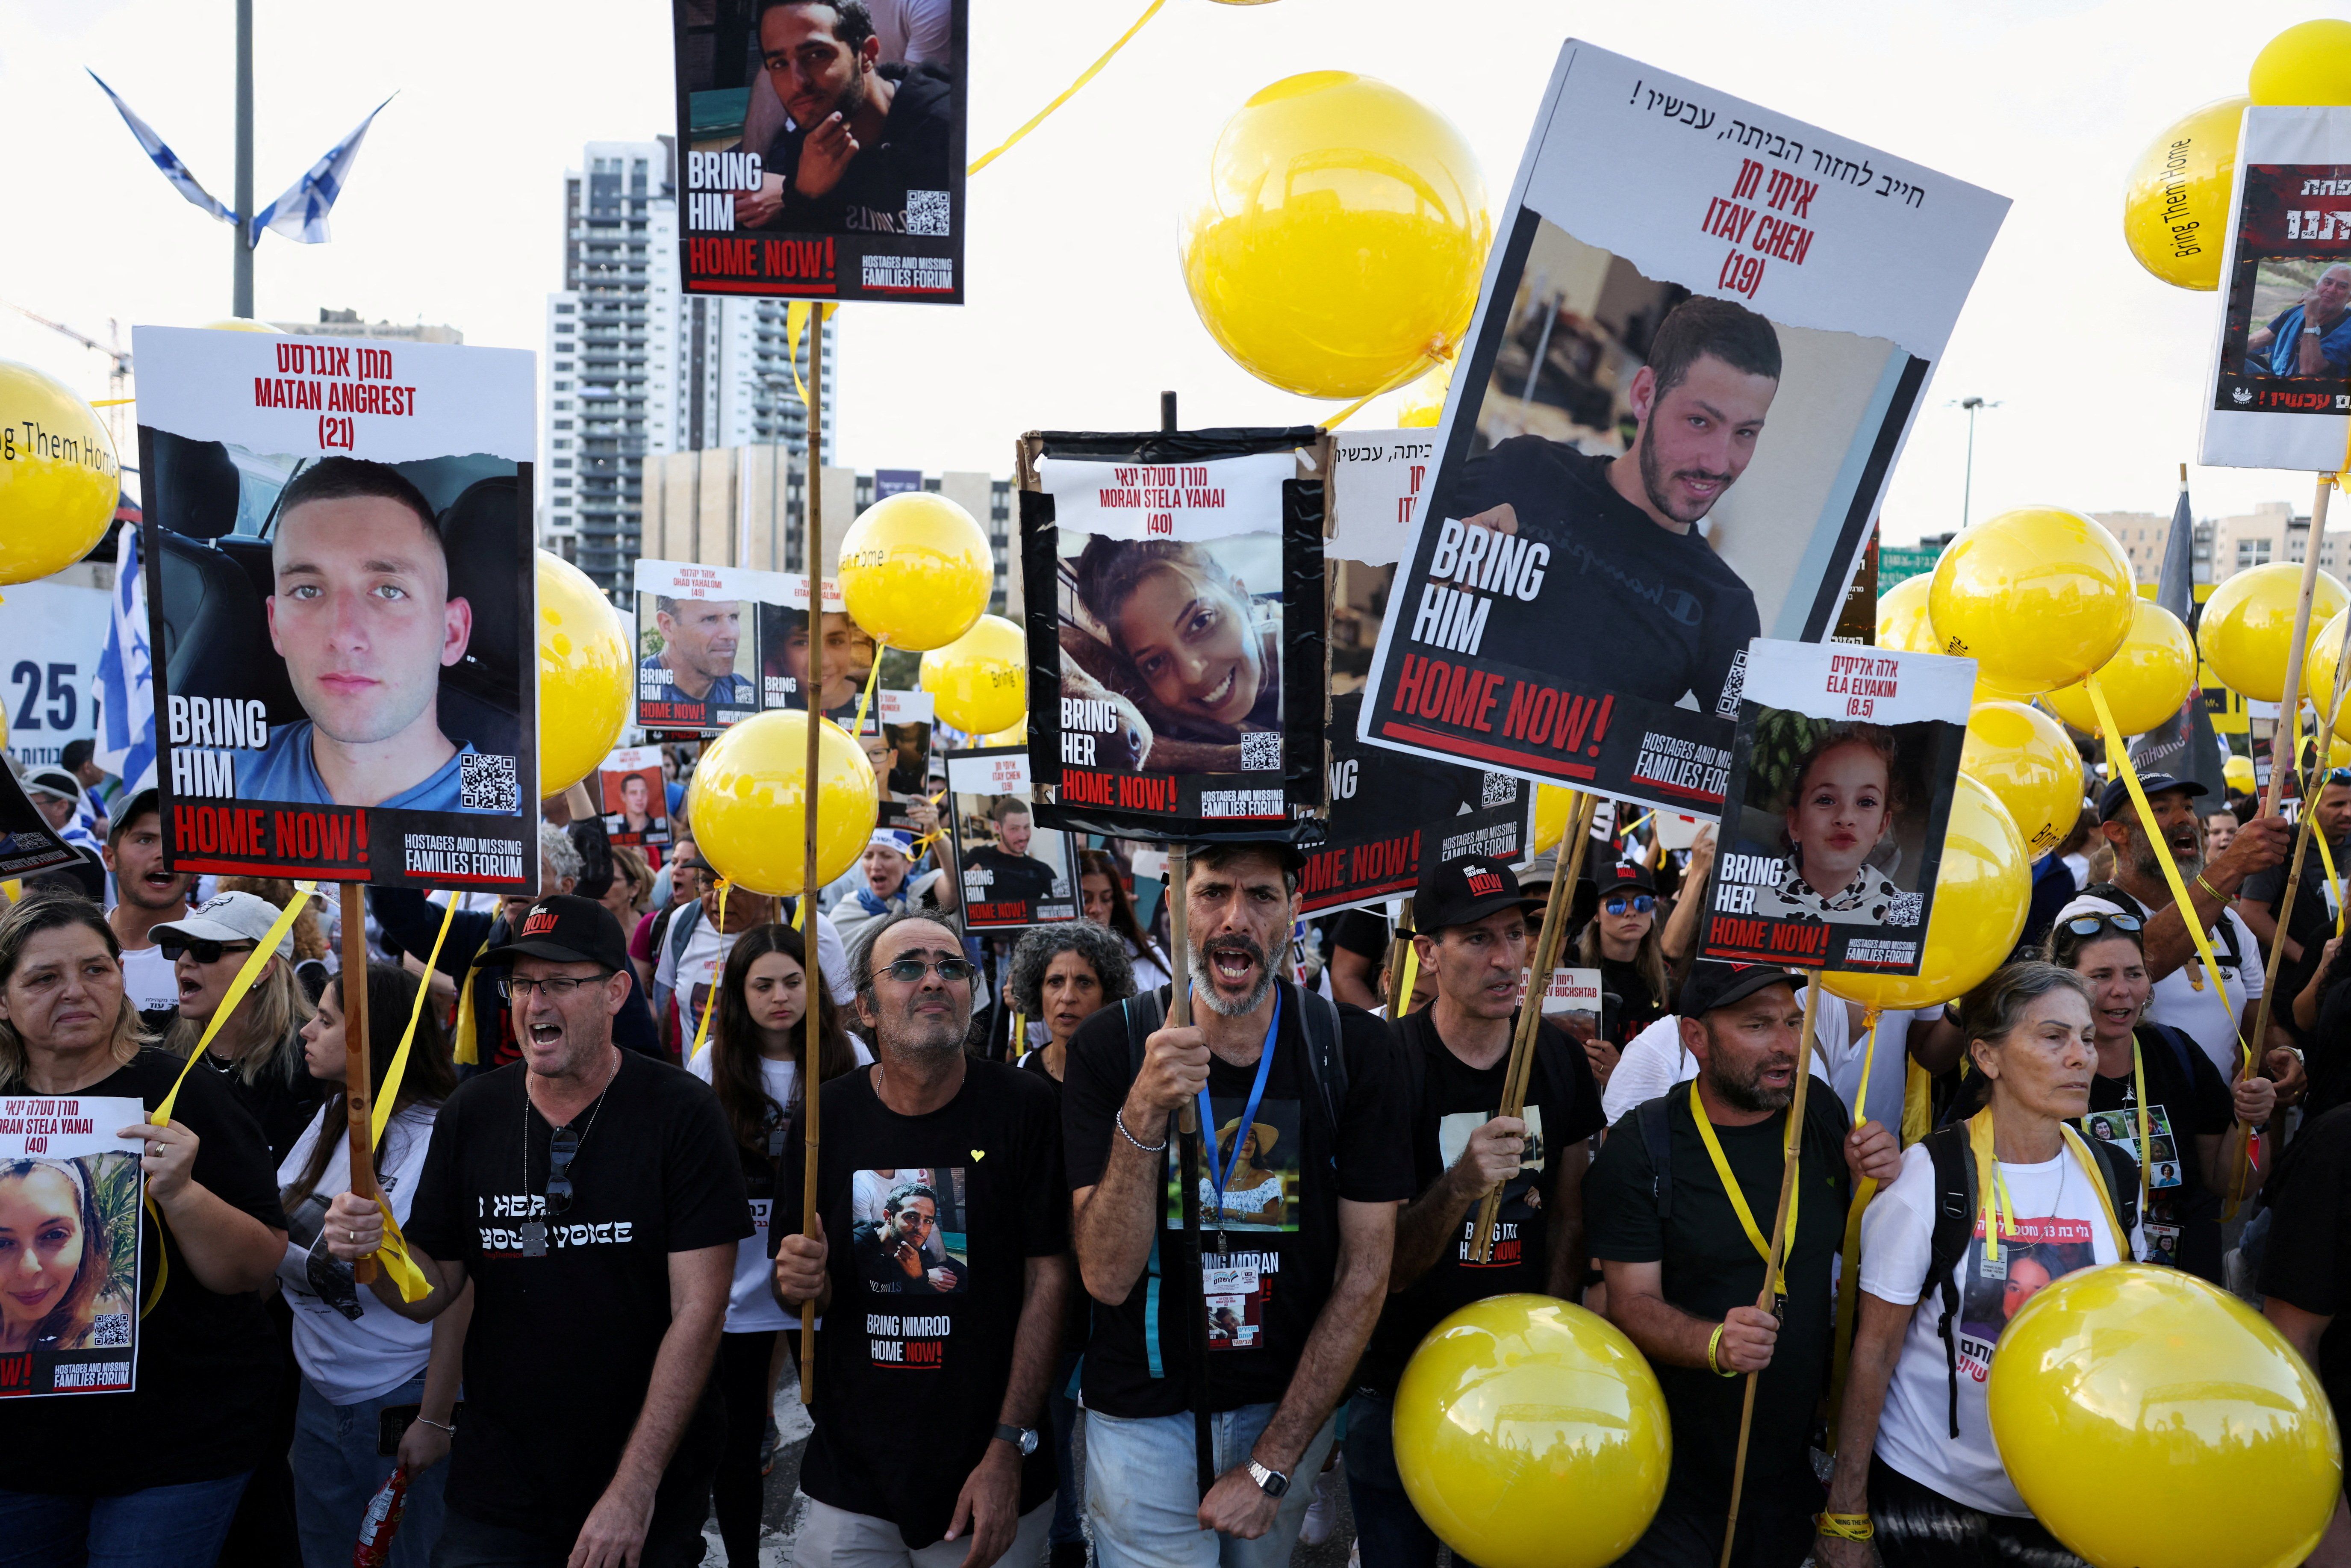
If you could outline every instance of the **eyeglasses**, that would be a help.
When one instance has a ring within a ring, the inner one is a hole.
[[[885,966],[882,972],[900,984],[917,984],[928,974],[935,971],[942,981],[952,984],[970,981],[976,974],[976,967],[967,960],[958,957],[947,957],[934,962],[907,956]]]
[[[225,955],[252,952],[258,944],[253,942],[229,943],[200,938],[191,938],[179,941],[161,941],[159,946],[165,959],[175,964],[184,954],[203,965],[217,963]]]
[[[568,999],[580,987],[600,985],[616,971],[605,970],[591,977],[553,977],[536,980],[507,976],[500,977],[497,983],[500,997],[507,1001],[528,1001],[535,989],[554,1003]]]
[[[1655,910],[1656,899],[1652,894],[1642,894],[1634,895],[1614,895],[1605,900],[1604,906],[1608,915],[1620,916],[1628,913],[1649,914]]]
[[[573,1195],[572,1187],[568,1178],[568,1167],[581,1148],[582,1134],[568,1126],[555,1131],[550,1140],[549,1157],[549,1176],[546,1189],[546,1208],[549,1217],[559,1217],[567,1211]]]
[[[2117,913],[2078,916],[2064,923],[2064,929],[2077,936],[2088,937],[2106,929],[2128,933],[2139,933],[2145,925],[2140,918],[2130,915]]]

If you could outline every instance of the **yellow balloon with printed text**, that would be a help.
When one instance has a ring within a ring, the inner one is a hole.
[[[2304,569],[2299,562],[2275,561],[2234,573],[2217,585],[2204,606],[2196,637],[2203,657],[2221,682],[2252,700],[2273,703],[2283,701]],[[2318,573],[2307,625],[2322,633],[2325,623],[2351,604],[2351,596],[2340,580],[2323,570]]]
[[[923,654],[918,679],[922,689],[932,694],[937,717],[958,728],[981,735],[1008,728],[1025,720],[1027,648],[1022,628],[1006,618],[987,613],[957,640]]]
[[[116,455],[105,426],[87,402],[46,371],[15,361],[0,361],[0,586],[46,578],[82,559],[104,537],[120,497],[120,477]]]
[[[1997,701],[1976,705],[1970,715],[1960,760],[1960,774],[1989,789],[2009,812],[2032,859],[2055,848],[2073,829],[2082,808],[2084,778],[2081,756],[2061,725],[2048,715],[2021,702]]]
[[[2151,275],[2179,287],[2203,291],[2217,290],[2232,193],[2241,115],[2250,99],[2241,96],[2211,102],[2189,112],[2158,134],[2139,154],[2126,180],[2123,207],[2123,235],[2133,256]]]
[[[1884,1009],[1917,1009],[1958,998],[1989,977],[2007,959],[2023,928],[2031,891],[2031,861],[2019,828],[1997,796],[1984,783],[1961,773],[1951,802],[1948,832],[1930,904],[1920,973],[1911,977],[1829,970],[1823,975],[1823,988],[1832,995]]]
[[[1943,653],[1928,613],[1928,600],[1933,581],[1930,575],[1923,574],[1907,579],[1880,596],[1876,608],[1876,647],[1896,651],[1928,653]],[[2028,700],[2032,694],[2009,689],[1986,679],[1980,666],[1970,705],[1997,701]]]
[[[2131,630],[2119,651],[2095,674],[2120,732],[2126,737],[2141,734],[2174,718],[2197,685],[2197,651],[2194,639],[2177,615],[2147,600],[2135,602]],[[2040,700],[2068,725],[2095,736],[2100,728],[2085,684],[2080,683],[2046,692]]]
[[[2071,1272],[2043,1287],[2008,1319],[1992,1355],[1985,1396],[1991,1430],[2002,1464],[2032,1513],[2066,1546],[2098,1568],[2292,1568],[2315,1548],[2343,1490],[2341,1441],[2325,1386],[2273,1325],[2220,1288],[2173,1267],[2124,1262]]]
[[[695,843],[706,862],[728,882],[768,895],[787,896],[800,894],[804,873],[808,715],[798,710],[770,710],[732,726],[706,746],[688,786],[687,803]],[[878,787],[873,768],[850,732],[828,719],[820,718],[817,777],[817,881],[820,888],[845,873],[864,851],[879,816]]]
[[[1628,1337],[1596,1313],[1549,1296],[1509,1293],[1473,1302],[1447,1317],[1421,1341],[1399,1380],[1393,1406],[1393,1449],[1404,1489],[1421,1518],[1455,1552],[1487,1568],[1596,1568],[1618,1560],[1647,1530],[1663,1496],[1673,1448],[1670,1424],[1657,1376]]]
[[[1314,398],[1355,399],[1390,390],[1453,356],[1468,329],[1491,236],[1482,171],[1469,143],[1445,118],[1391,85],[1353,73],[1330,69],[1289,77],[1259,90],[1223,127],[1207,158],[1207,188],[1185,215],[1178,244],[1184,277],[1193,305],[1213,339],[1241,366],[1275,387]]]
[[[632,660],[628,631],[611,601],[580,569],[545,549],[536,551],[538,676],[538,789],[542,798],[559,794],[594,771],[614,747],[630,714]]]
[[[846,612],[854,623],[890,647],[919,652],[943,647],[967,632],[986,610],[994,584],[994,562],[987,535],[965,508],[941,494],[914,490],[885,497],[859,515],[843,536],[835,576]]]
[[[2325,17],[2292,26],[2272,38],[2256,56],[2249,73],[2248,87],[2252,103],[2266,106],[2351,106],[2351,22]]]
[[[2007,691],[2031,695],[2076,682],[2105,664],[2124,642],[2131,625],[2135,593],[2128,558],[2108,529],[2087,517],[2063,508],[2036,507],[2008,511],[1962,531],[1944,550],[1937,563],[1928,596],[1929,617],[1945,653],[1974,657],[1981,678]]]

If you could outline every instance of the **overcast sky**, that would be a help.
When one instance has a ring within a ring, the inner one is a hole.
[[[1493,204],[1505,197],[1560,41],[1572,33],[2009,196],[2015,204],[1957,328],[1884,505],[1889,544],[1959,524],[1966,416],[1949,403],[1970,393],[2002,402],[1979,417],[1973,516],[2031,503],[2168,512],[2181,460],[2192,457],[2217,296],[2171,288],[2136,266],[2119,236],[2120,186],[2134,155],[2176,116],[2242,89],[2251,57],[2276,28],[2349,5],[2217,6],[2168,0],[1676,4],[1596,8],[1542,0],[1284,0],[1255,6],[1173,0],[1092,85],[971,185],[967,306],[856,305],[841,314],[838,458],[855,466],[1009,469],[1013,439],[1026,428],[1130,428],[1156,423],[1158,390],[1179,389],[1186,424],[1303,423],[1333,411],[1260,384],[1223,357],[1193,316],[1176,265],[1175,230],[1222,120],[1259,87],[1305,69],[1353,69],[1390,81],[1454,120],[1480,154]],[[538,346],[545,292],[559,285],[561,177],[589,139],[638,139],[673,129],[668,7],[658,0],[407,0],[396,6],[256,0],[256,198],[269,200],[390,92],[323,246],[266,236],[256,257],[257,315],[294,319],[328,307],[458,326],[470,344]],[[232,0],[0,0],[0,137],[18,171],[0,264],[0,298],[105,339],[109,323],[195,324],[228,313],[230,231],[183,203],[149,164],[83,68],[105,77],[225,202],[232,200]],[[1129,23],[1144,0],[972,0],[971,145],[987,148],[1050,97]],[[0,356],[37,362],[91,397],[106,395],[104,359],[0,309]],[[2308,476],[2191,467],[2199,515],[2312,496]],[[1353,423],[1389,423],[1385,399]]]

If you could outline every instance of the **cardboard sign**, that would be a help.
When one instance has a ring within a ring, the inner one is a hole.
[[[954,752],[948,758],[952,839],[966,930],[1008,929],[1076,917],[1077,886],[1070,836],[1038,821],[1030,787],[1028,752],[1016,747]]]
[[[38,1258],[38,1271],[12,1267],[0,1309],[0,1398],[131,1392],[136,1385],[142,1256],[143,1145],[117,1138],[117,1130],[144,1121],[146,1110],[137,1098],[0,1095],[0,1240],[24,1258]]]

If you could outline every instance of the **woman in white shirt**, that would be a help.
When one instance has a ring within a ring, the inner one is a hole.
[[[747,1186],[754,1232],[739,1243],[718,1356],[713,1374],[725,1406],[726,1430],[715,1486],[715,1510],[731,1568],[757,1568],[767,1433],[773,1406],[778,1333],[800,1326],[774,1297],[768,1237],[778,1169],[799,1109],[808,988],[805,937],[791,926],[770,923],[740,933],[727,955],[709,1043],[689,1063],[689,1071],[712,1084],[734,1137]],[[829,1081],[872,1060],[845,1032],[830,995],[824,995],[819,1013],[820,1077]]]
[[[298,1527],[306,1568],[349,1563],[363,1514],[397,1464],[409,1471],[403,1521],[390,1558],[395,1568],[423,1568],[442,1529],[445,1475],[472,1302],[468,1293],[430,1323],[412,1322],[355,1284],[351,1266],[330,1258],[319,1235],[327,1204],[351,1186],[346,1087],[344,975],[329,982],[300,1036],[308,1073],[329,1091],[319,1111],[291,1147],[277,1174],[289,1235],[277,1276],[292,1314],[292,1347],[302,1375],[291,1459]],[[397,1220],[405,1221],[425,1161],[438,1107],[455,1083],[448,1043],[430,1008],[417,1018],[416,1032],[375,1160],[377,1181]],[[366,1001],[378,1047],[370,1053],[371,1093],[380,1092],[416,994],[416,980],[399,967],[371,963],[367,969]],[[407,1418],[395,1459],[379,1454],[379,1432],[386,1413]]]
[[[2079,1563],[2030,1513],[2002,1466],[1989,1427],[1984,1382],[2000,1334],[2034,1292],[2065,1273],[2129,1259],[2137,1175],[2126,1154],[2085,1142],[2066,1123],[2085,1113],[2097,1061],[2092,988],[2079,975],[2037,961],[2008,966],[1967,998],[1960,1017],[1981,1110],[1906,1151],[1900,1176],[1877,1196],[1863,1218],[1857,1327],[1841,1419],[1840,1446],[1816,1552],[1823,1568],[1950,1568],[1990,1563],[2058,1568]],[[1940,1186],[1934,1165],[1938,1140],[1948,1166],[1970,1172],[1980,1212],[1959,1222],[1955,1261],[1944,1278],[1932,1278]]]

